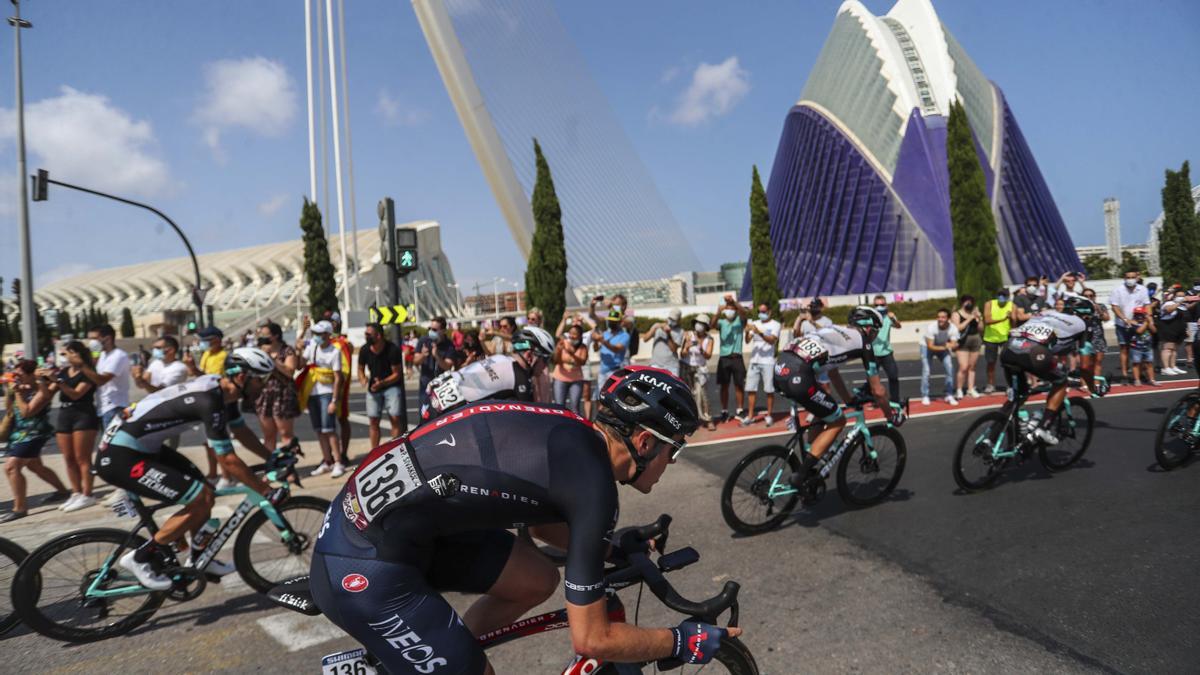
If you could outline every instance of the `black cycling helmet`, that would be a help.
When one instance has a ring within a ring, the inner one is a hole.
[[[682,444],[674,439],[678,436],[689,436],[699,427],[698,407],[690,388],[674,374],[662,369],[643,366],[627,366],[618,370],[608,378],[599,397],[603,407],[597,414],[597,420],[615,427],[624,437],[637,469],[630,482],[636,481],[652,457],[644,457],[637,454],[628,439],[637,427],[644,428],[662,441],[675,446],[676,452],[682,448]]]
[[[1063,298],[1063,312],[1087,319],[1094,317],[1096,313],[1096,307],[1094,302],[1086,297],[1075,295],[1068,295]]]
[[[275,362],[265,351],[252,347],[242,347],[234,350],[225,360],[223,368],[225,376],[232,376],[245,372],[254,377],[265,377],[275,370]]]
[[[531,351],[537,356],[547,359],[552,356],[555,346],[555,341],[548,331],[536,326],[526,326],[517,332],[512,339],[513,351]]]
[[[857,328],[865,334],[872,338],[882,329],[883,321],[881,316],[878,310],[871,306],[861,305],[850,311],[847,321],[848,325]]]

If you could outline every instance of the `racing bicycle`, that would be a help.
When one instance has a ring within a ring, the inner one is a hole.
[[[31,629],[50,638],[73,643],[91,642],[126,634],[149,619],[167,599],[178,602],[192,601],[203,592],[210,577],[205,569],[240,526],[234,546],[234,562],[240,577],[252,588],[264,594],[275,585],[309,569],[312,548],[330,502],[311,496],[290,496],[277,507],[248,487],[240,485],[215,491],[217,496],[242,494],[245,498],[219,527],[192,565],[182,566],[171,547],[159,547],[158,568],[175,582],[167,591],[153,591],[142,586],[134,576],[116,563],[128,549],[135,549],[146,541],[143,529],[152,537],[158,530],[153,514],[175,504],[165,503],[149,506],[131,492],[113,507],[119,516],[139,518],[135,527],[128,531],[112,528],[95,528],[70,533],[50,540],[31,553],[15,574],[12,598],[17,614]],[[290,477],[299,485],[295,456],[287,455],[269,470],[264,463],[250,468],[265,472],[265,479],[288,486]]]
[[[21,546],[6,538],[0,537],[0,636],[10,630],[19,622],[19,618],[12,607],[10,590],[18,567],[28,554]]]
[[[871,401],[859,394],[846,405],[847,429],[841,440],[818,460],[801,490],[789,484],[790,475],[801,469],[801,452],[808,453],[811,447],[804,435],[807,428],[800,424],[799,411],[793,407],[791,425],[796,431],[785,445],[768,445],[753,450],[737,463],[725,481],[721,494],[721,510],[725,522],[738,533],[749,535],[768,531],[778,526],[794,509],[798,501],[807,506],[817,503],[826,493],[825,479],[836,469],[837,490],[843,501],[856,508],[878,504],[894,491],[904,471],[907,452],[905,440],[898,430],[888,423],[868,425],[865,419],[864,406]],[[891,403],[893,408],[908,407],[907,399],[904,404]]]
[[[1155,443],[1155,457],[1158,464],[1164,469],[1169,470],[1179,467],[1191,457],[1200,447],[1200,391],[1192,391],[1177,401],[1164,415],[1157,432]]]
[[[1031,388],[1023,395],[1017,393],[1018,383],[1015,377],[1008,390],[1008,400],[1000,410],[987,413],[976,419],[960,439],[953,462],[953,475],[956,482],[963,490],[970,492],[982,490],[992,486],[1004,469],[1015,463],[1021,463],[1036,451],[1041,464],[1051,472],[1061,471],[1077,463],[1089,447],[1094,428],[1094,411],[1087,399],[1081,396],[1071,396],[1065,399],[1054,424],[1060,442],[1049,446],[1030,434],[1041,422],[1042,408],[1031,413],[1024,407],[1030,397],[1050,391],[1049,382]]]
[[[611,622],[626,622],[626,608],[616,592],[642,584],[669,609],[705,623],[717,626],[720,614],[729,612],[728,626],[737,626],[739,617],[739,584],[728,580],[719,594],[699,603],[682,598],[664,576],[699,561],[699,554],[694,548],[686,547],[662,555],[654,562],[649,557],[651,542],[655,551],[665,551],[671,518],[665,514],[649,525],[624,530],[618,547],[623,554],[620,560],[607,565],[605,572],[608,617]],[[684,673],[701,671],[734,675],[757,675],[758,669],[750,650],[737,638],[725,637],[711,664],[686,666],[672,659],[632,664],[618,664],[576,656],[564,668],[561,675],[628,675],[682,667]],[[511,641],[568,627],[567,610],[562,609],[523,619],[479,637],[478,642],[485,650]],[[376,675],[380,662],[363,648],[326,655],[321,662],[323,674]],[[322,614],[309,594],[308,576],[303,576],[271,589],[269,597],[283,607],[312,616]],[[639,590],[635,619],[636,624],[641,595]],[[432,661],[427,661],[431,672],[435,672]]]

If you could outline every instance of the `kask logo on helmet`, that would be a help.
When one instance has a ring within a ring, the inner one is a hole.
[[[672,386],[665,382],[662,382],[652,375],[643,372],[638,375],[638,380],[663,391],[668,394],[672,393]]]

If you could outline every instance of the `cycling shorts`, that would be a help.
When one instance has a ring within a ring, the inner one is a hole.
[[[1000,360],[1010,384],[1014,382],[1020,395],[1025,395],[1029,389],[1024,373],[1029,373],[1047,382],[1054,388],[1065,386],[1067,382],[1067,372],[1065,363],[1052,353],[1048,347],[1033,341],[1017,338],[1011,339],[1002,353]]]
[[[483,673],[486,662],[483,650],[441,593],[451,591],[479,594],[488,591],[499,577],[511,553],[516,537],[506,530],[480,530],[438,537],[428,541],[389,542],[387,556],[380,556],[374,546],[333,510],[340,507],[335,501],[313,556],[309,582],[311,595],[323,614],[379,658],[388,673]]]
[[[774,371],[774,389],[790,400],[799,405],[823,422],[833,422],[842,417],[842,412],[837,400],[818,385],[818,375],[812,364],[793,354],[784,352],[777,360]]]
[[[188,504],[202,491],[206,484],[205,476],[193,463],[177,451],[163,445],[157,453],[148,453],[118,444],[109,444],[98,451],[96,461],[96,474],[114,487],[129,491],[141,496],[182,505]]]

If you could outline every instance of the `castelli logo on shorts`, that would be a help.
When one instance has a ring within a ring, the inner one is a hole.
[[[353,573],[345,576],[342,580],[342,586],[344,590],[354,593],[362,592],[368,588],[369,582],[367,578],[361,574]]]
[[[137,479],[142,477],[145,471],[145,461],[140,461],[132,467],[130,473],[131,478]]]

